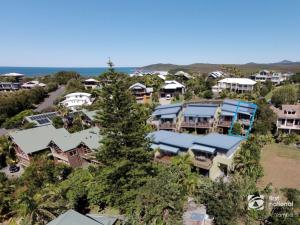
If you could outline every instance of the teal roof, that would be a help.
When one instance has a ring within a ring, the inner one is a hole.
[[[115,224],[115,223],[117,219],[112,217],[101,216],[93,215],[88,215],[86,216],[79,213],[71,209],[66,212],[50,222],[46,225],[111,225]]]

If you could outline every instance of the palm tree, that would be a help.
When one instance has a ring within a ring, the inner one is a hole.
[[[67,118],[70,112],[68,108],[61,104],[60,103],[57,107],[57,111],[58,113],[62,118],[64,123],[64,127],[68,126],[67,125]]]
[[[3,136],[1,136],[0,139],[0,167],[3,166],[5,166],[7,164],[12,164],[16,163],[16,158],[14,154],[13,148],[12,147],[12,143],[7,137]]]
[[[17,204],[19,208],[19,212],[23,217],[24,222],[31,225],[40,225],[45,224],[54,219],[60,214],[64,211],[71,207],[62,197],[62,193],[56,188],[52,186],[50,186],[41,191],[43,193],[37,193],[32,197],[25,194],[22,196]]]

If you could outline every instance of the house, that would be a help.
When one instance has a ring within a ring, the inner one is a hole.
[[[0,91],[14,91],[19,90],[21,85],[19,84],[21,83],[13,82],[0,82]]]
[[[153,92],[153,88],[151,87],[147,87],[144,85],[140,83],[136,83],[132,85],[129,88],[134,96],[135,96],[137,101],[139,101],[148,102],[151,98],[151,96]]]
[[[92,104],[94,99],[92,99],[91,94],[82,92],[75,92],[73,93],[68,94],[64,97],[65,99],[60,103],[63,105],[72,110],[76,110],[77,109],[81,106],[86,105],[90,105]]]
[[[50,125],[46,125],[29,129],[10,132],[9,137],[13,144],[14,149],[21,165],[26,166],[30,165],[30,161],[35,154],[43,152],[50,152],[56,162],[62,162],[73,167],[80,167],[90,163],[96,163],[91,154],[94,149],[98,148],[100,139],[99,134],[99,128],[94,127],[71,134],[64,128],[57,129]]]
[[[218,123],[218,127],[221,128],[219,132],[226,133],[231,132],[234,124],[239,123],[242,127],[242,134],[244,135],[248,135],[251,131],[255,116],[257,108],[257,105],[249,102],[239,101],[237,100],[225,99],[222,104],[221,106],[221,110]]]
[[[90,214],[84,215],[77,212],[71,209],[70,209],[53,220],[46,225],[114,225],[119,221],[124,220],[117,216],[109,216],[97,214]]]
[[[40,81],[34,80],[32,81],[30,81],[22,84],[21,87],[24,89],[31,89],[35,87],[44,87],[47,85],[43,83],[38,82]]]
[[[226,74],[221,71],[212,71],[214,72],[210,72],[208,75],[209,79],[210,78],[216,79],[221,78],[225,76],[225,75]]]
[[[85,89],[90,90],[88,89],[93,89],[100,88],[100,81],[96,80],[97,79],[89,78],[91,79],[87,79],[82,82],[84,85]]]
[[[258,81],[263,83],[267,81],[268,80],[272,82],[272,84],[277,85],[281,84],[286,78],[282,73],[276,72],[271,72],[267,70],[261,70],[263,71],[258,71],[260,72],[251,76],[251,77],[254,81]]]
[[[218,92],[220,92],[224,90],[228,90],[237,92],[241,93],[242,92],[249,92],[253,91],[254,87],[254,86],[256,83],[257,82],[247,78],[225,78],[221,80],[219,80],[217,85],[218,87]]]
[[[233,162],[233,157],[238,150],[241,143],[244,139],[243,137],[232,136],[215,133],[211,133],[203,136],[199,136],[185,133],[178,133],[167,131],[156,131],[149,134],[148,137],[151,143],[151,147],[155,152],[155,161],[168,164],[173,156],[178,155],[189,155],[193,165],[200,173],[214,180],[220,177],[226,176],[233,168],[232,166]]]
[[[277,117],[276,125],[277,129],[277,133],[282,132],[289,133],[289,134],[293,133],[300,134],[300,104],[295,104],[297,105],[284,105],[283,104],[281,108],[276,108],[272,105],[271,108],[276,115]]]
[[[157,106],[152,114],[150,124],[151,124],[158,130],[176,130],[179,128],[178,125],[179,116],[182,110],[182,104],[170,104],[166,105]]]
[[[182,77],[186,80],[188,80],[194,78],[188,73],[183,71],[179,71],[177,72],[173,75]]]
[[[202,133],[206,133],[212,130],[213,126],[216,121],[216,112],[217,114],[218,105],[214,104],[189,104],[184,108],[183,115],[183,120],[180,124],[180,129],[183,130],[193,130]]]
[[[160,91],[160,96],[162,97],[166,97],[166,95],[171,95],[169,96],[173,97],[177,95],[181,95],[184,94],[185,90],[185,86],[182,84],[174,80],[165,80],[164,84]]]
[[[23,79],[25,75],[24,74],[16,73],[12,72],[14,73],[10,73],[2,74],[1,73],[0,78],[6,78],[13,79],[18,82],[19,82]]]

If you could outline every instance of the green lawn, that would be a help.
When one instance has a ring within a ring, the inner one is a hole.
[[[281,144],[271,144],[263,147],[262,154],[261,163],[264,169],[264,176],[259,182],[260,186],[264,186],[268,184],[268,183],[272,183],[274,187],[281,188],[296,188],[300,189],[300,150],[293,146],[288,146]]]

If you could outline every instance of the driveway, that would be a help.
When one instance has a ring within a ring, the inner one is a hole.
[[[171,99],[167,100],[166,98],[161,98],[163,97],[159,98],[159,103],[162,105],[170,104],[172,101]]]
[[[18,164],[18,165],[20,168],[20,170],[18,172],[14,173],[10,173],[9,168],[8,166],[0,170],[1,172],[5,173],[8,179],[14,179],[18,178],[23,174],[24,170],[24,168]]]
[[[8,130],[4,129],[5,128],[0,128],[0,136],[4,135],[8,133]]]
[[[40,112],[45,109],[54,105],[54,101],[64,93],[65,87],[66,86],[59,86],[58,89],[53,92],[49,93],[49,96],[48,97],[44,99],[44,100],[40,105],[39,103],[38,107],[33,111]]]

